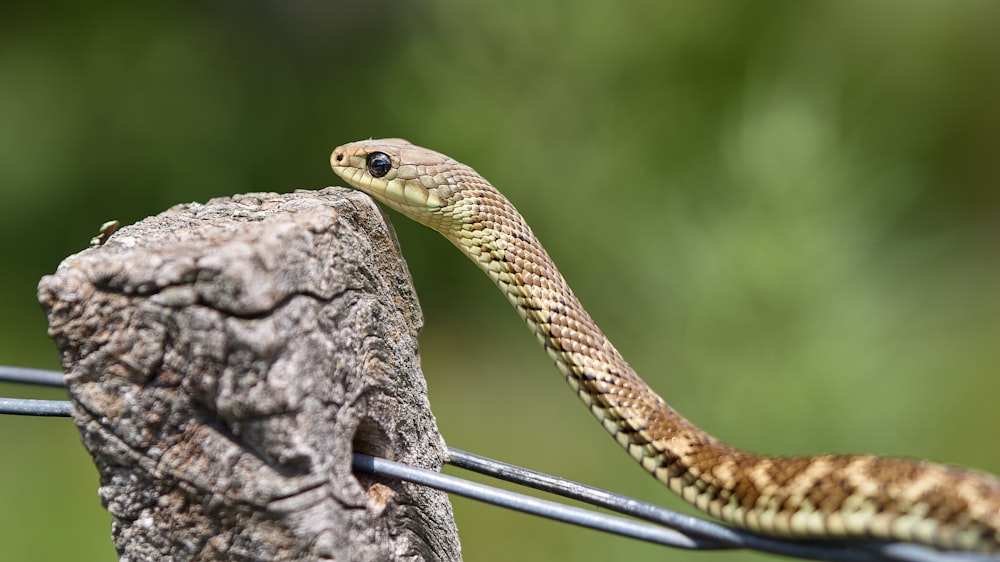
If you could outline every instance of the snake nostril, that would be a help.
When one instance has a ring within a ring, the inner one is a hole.
[[[337,162],[341,162],[343,160],[344,156],[344,155],[342,152],[338,152],[335,154],[335,158]]]

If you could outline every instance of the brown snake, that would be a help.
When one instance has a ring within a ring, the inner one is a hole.
[[[520,214],[502,194],[471,168],[441,154],[396,138],[355,142],[335,148],[330,159],[333,170],[350,185],[444,235],[487,274],[510,301],[591,413],[643,468],[695,507],[734,525],[765,534],[791,538],[832,539],[869,538],[914,542],[944,549],[1000,552],[1000,479],[961,468],[927,462],[865,455],[822,455],[802,457],[769,457],[740,450],[719,441],[680,416],[635,373],[586,312]]]

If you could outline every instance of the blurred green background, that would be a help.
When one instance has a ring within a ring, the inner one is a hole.
[[[250,191],[286,191],[337,184],[327,162],[334,145],[361,138],[399,135],[473,165],[517,203],[594,317],[642,376],[687,417],[735,445],[770,453],[869,452],[939,459],[999,473],[1000,282],[1000,4],[991,1],[769,2],[516,1],[491,4],[455,0],[339,2],[7,2],[0,17],[0,364],[56,368],[57,356],[35,297],[35,284],[67,255],[83,249],[105,219],[130,223],[179,203]],[[427,317],[420,350],[440,428],[451,445],[677,507],[680,503],[630,461],[589,416],[499,294],[477,270],[434,233],[392,215]],[[108,517],[98,502],[96,474],[69,420],[0,417],[0,542],[5,560],[113,560]],[[748,553],[686,554],[453,499],[467,560],[739,560],[764,558]],[[0,384],[0,396],[61,395]]]

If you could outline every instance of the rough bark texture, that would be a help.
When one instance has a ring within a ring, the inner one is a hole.
[[[338,188],[288,194],[253,194],[179,206],[114,233],[105,244],[70,257],[40,283],[39,296],[61,353],[77,426],[101,476],[100,497],[113,516],[112,535],[122,560],[453,560],[461,557],[448,496],[418,486],[352,473],[353,450],[434,469],[441,467],[446,451],[429,408],[415,344],[422,317],[393,233],[369,197]]]

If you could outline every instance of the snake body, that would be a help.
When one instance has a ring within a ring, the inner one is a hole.
[[[750,453],[722,443],[678,414],[635,373],[584,309],[521,215],[498,190],[471,168],[444,155],[396,138],[349,143],[335,149],[330,159],[333,170],[350,185],[416,221],[437,230],[477,264],[503,292],[563,374],[568,383],[601,424],[644,469],[696,508],[737,526],[768,535],[791,538],[828,539],[869,538],[913,542],[947,550],[1000,551],[1000,479],[961,468],[927,462],[867,455],[825,455],[794,457],[773,457]]]

